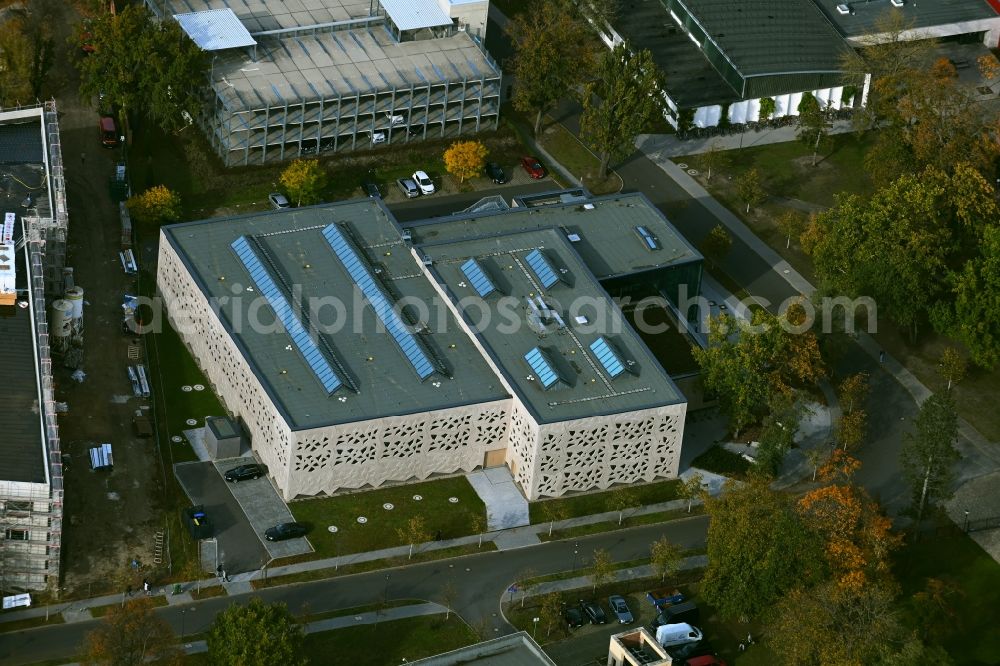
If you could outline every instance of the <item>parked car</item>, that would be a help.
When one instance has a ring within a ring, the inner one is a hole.
[[[101,142],[105,147],[117,147],[119,144],[119,132],[117,124],[114,118],[108,115],[104,115],[100,117],[99,125]]]
[[[603,609],[598,602],[586,602],[581,600],[580,605],[583,611],[591,623],[592,624],[603,624],[607,623],[607,617]]]
[[[727,663],[716,655],[703,655],[690,658],[685,662],[685,666],[727,666]]]
[[[651,623],[649,627],[655,631],[659,626],[667,624],[685,623],[697,625],[700,620],[700,613],[697,605],[690,601],[684,601],[676,604],[669,604],[658,606],[661,610]]]
[[[283,194],[276,192],[268,194],[268,199],[273,209],[277,210],[286,209],[292,207],[289,201]]]
[[[496,184],[502,184],[506,182],[506,176],[501,166],[494,162],[488,162],[485,167],[485,174]]]
[[[565,606],[564,604],[563,617],[570,629],[580,627],[587,623],[582,610],[578,607],[574,606]]]
[[[412,198],[417,197],[421,194],[416,182],[409,178],[402,178],[397,180],[397,184],[400,189],[407,198]]]
[[[305,536],[309,529],[303,523],[290,522],[288,523],[282,523],[267,529],[264,534],[265,538],[270,541],[278,541]]]
[[[371,135],[371,142],[376,145],[378,144],[385,143],[387,139],[387,134],[383,131],[375,131],[370,133]]]
[[[617,619],[620,624],[630,624],[635,620],[629,608],[625,599],[619,595],[611,595],[608,600],[610,609]]]
[[[405,116],[398,114],[394,114],[390,112],[385,112],[386,118],[390,121],[390,125],[394,127],[399,126],[405,124],[406,120]]]
[[[370,198],[381,198],[381,193],[376,183],[370,179],[365,178],[360,185],[364,193]]]
[[[657,628],[656,633],[656,639],[659,644],[665,647],[681,646],[690,643],[699,643],[703,638],[703,634],[700,629],[687,623],[665,624]]]
[[[260,464],[253,463],[240,465],[225,472],[224,477],[226,481],[235,483],[240,481],[257,479],[266,474],[266,468]]]
[[[521,165],[527,173],[532,179],[543,179],[547,174],[546,170],[536,158],[530,156],[526,156],[521,158]]]
[[[412,178],[417,184],[422,195],[432,195],[435,191],[435,187],[433,182],[430,178],[427,173],[421,170],[419,170],[413,173]]]

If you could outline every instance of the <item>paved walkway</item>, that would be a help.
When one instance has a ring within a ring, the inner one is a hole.
[[[487,518],[487,530],[494,531],[523,526],[530,523],[528,502],[515,483],[509,468],[504,465],[475,471],[466,475],[467,479],[486,506]]]
[[[758,132],[751,131],[730,135],[719,135],[711,137],[680,140],[673,134],[640,135],[637,141],[638,147],[652,159],[668,158],[705,153],[715,146],[720,150],[732,150],[770,144],[798,141],[798,127],[794,125],[775,128],[762,130]],[[850,120],[835,120],[829,130],[829,134],[841,134],[855,131]]]

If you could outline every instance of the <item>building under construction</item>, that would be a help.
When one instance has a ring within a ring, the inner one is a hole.
[[[449,2],[445,0],[377,0],[357,2],[350,0],[298,0],[294,3],[277,0],[248,0],[238,3],[221,0],[147,0],[147,5],[161,18],[173,17],[200,48],[211,53],[210,99],[197,119],[226,166],[269,163],[301,156],[365,149],[380,145],[449,137],[498,127],[502,71],[482,46],[489,2]]]
[[[54,101],[37,107],[0,111],[0,187],[3,203],[0,249],[0,385],[4,387],[4,409],[0,424],[0,563],[0,596],[11,597],[19,592],[57,586],[59,574],[64,490],[60,443],[53,390],[48,324],[46,318],[46,291],[62,292],[67,220],[60,143]]]

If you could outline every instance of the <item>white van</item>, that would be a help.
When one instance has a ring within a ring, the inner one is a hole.
[[[655,637],[658,643],[664,647],[680,646],[690,643],[700,642],[703,638],[703,634],[701,630],[687,623],[676,623],[674,624],[666,624],[657,628]]]

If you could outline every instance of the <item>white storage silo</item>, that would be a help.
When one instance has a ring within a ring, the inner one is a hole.
[[[51,304],[52,312],[51,319],[49,328],[51,341],[53,348],[58,351],[64,351],[68,348],[72,327],[72,312],[73,306],[69,301],[62,299],[57,299]]]
[[[71,317],[74,323],[78,328],[82,327],[84,291],[81,287],[75,285],[65,291],[65,299],[72,305],[72,313]]]

